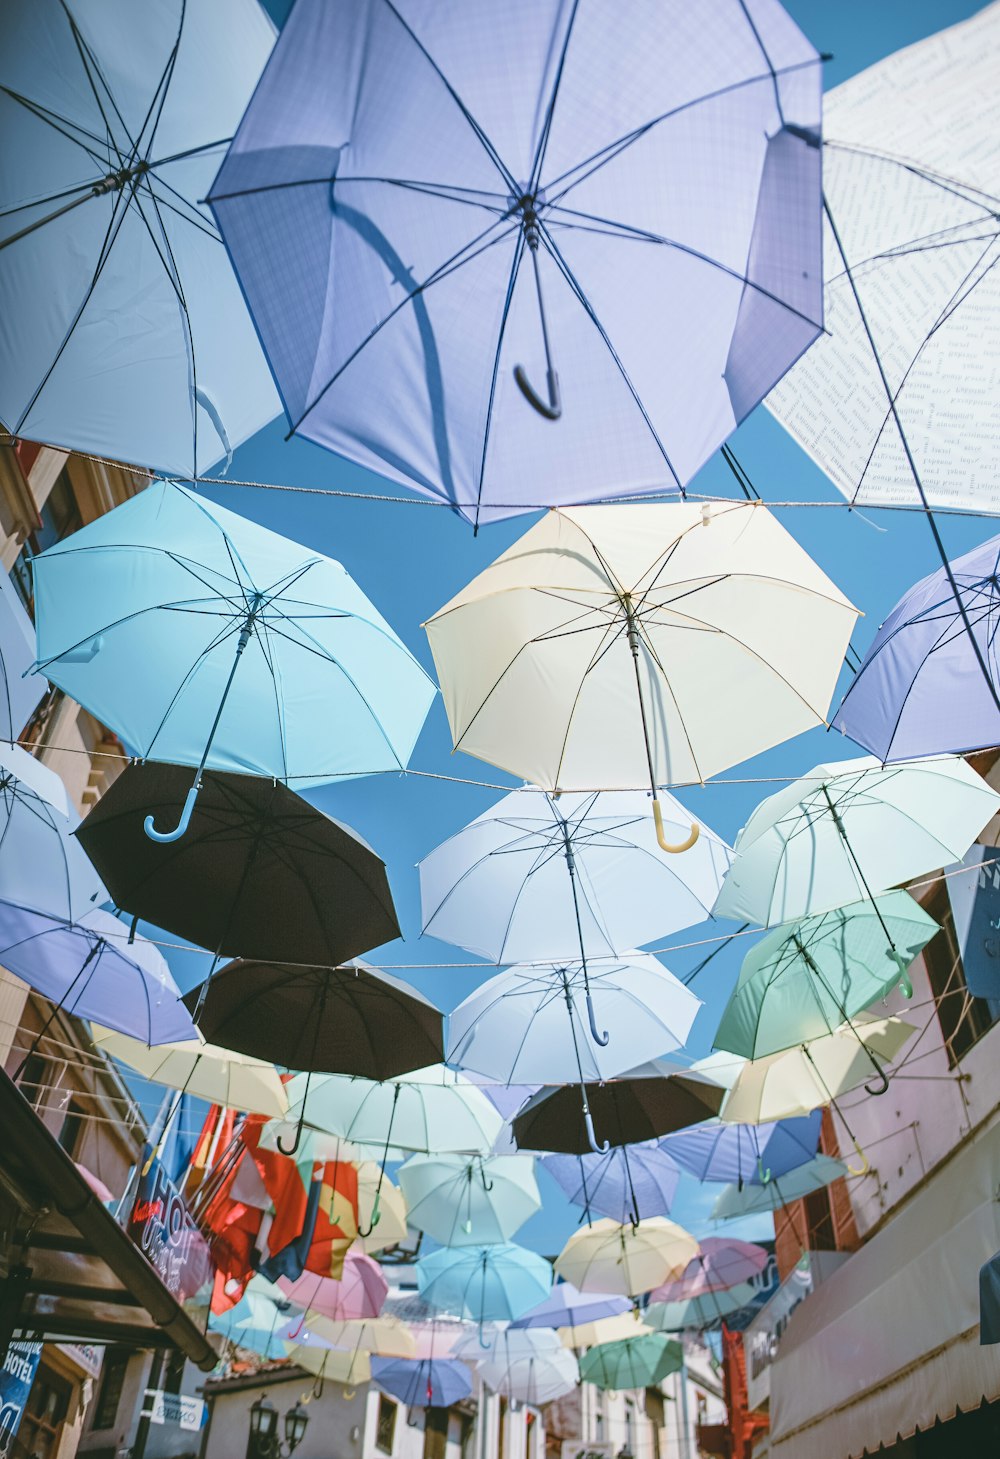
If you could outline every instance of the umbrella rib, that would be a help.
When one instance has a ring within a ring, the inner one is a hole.
[[[820,330],[822,324],[747,275],[689,244],[618,221],[559,206],[548,210],[549,226],[556,224],[577,232],[589,232],[618,239],[649,243],[675,250],[715,269],[780,306],[791,314]],[[599,226],[588,227],[572,222],[564,222],[553,213],[564,214],[568,219],[578,218]]]
[[[684,488],[668,454],[606,330],[552,237],[544,220],[539,219],[539,230],[547,248],[580,304],[600,335],[648,430],[668,469],[681,496],[685,495]]]
[[[120,165],[124,162],[125,157],[115,140],[109,120],[94,80],[94,72],[98,76],[134,154],[135,144],[92,52],[84,42],[76,23],[65,0],[60,0],[60,4],[68,22],[71,34],[95,102],[105,127],[107,141],[114,149]]]
[[[887,163],[910,173],[971,205],[982,208],[986,214],[992,215],[1000,200],[981,189],[941,173],[929,169],[911,160],[898,157],[855,143],[840,141],[834,138],[825,138],[823,142],[824,148]],[[970,193],[976,193],[978,197],[971,197]]]
[[[102,152],[94,149],[106,146],[106,141],[79,124],[61,116],[40,103],[5,85],[0,85],[0,94],[5,95],[28,111],[38,119],[55,130],[84,151],[102,170],[108,167],[108,159]],[[72,131],[66,129],[73,129],[92,142],[94,146],[90,146]]]
[[[440,265],[424,280],[403,297],[369,332],[353,350],[307,405],[291,427],[289,435],[294,434],[344,372],[371,341],[409,304],[435,284],[441,282],[462,267],[473,261],[488,249],[505,240],[514,230],[513,226],[492,239],[488,237],[503,219],[491,222],[488,227],[466,243]],[[391,0],[383,0],[388,5]]]
[[[579,0],[574,0],[567,24],[562,47],[543,126],[531,171],[528,191],[532,194],[537,191],[551,130],[559,90],[564,70],[571,37],[579,6]]]
[[[187,14],[187,0],[181,0],[176,39],[170,53],[139,137],[145,134],[147,124],[151,123],[144,154],[147,161],[155,139],[156,132],[160,123],[175,70]],[[159,98],[158,104],[156,100],[157,94]]]
[[[163,730],[175,706],[192,681],[199,668],[204,664],[211,653],[236,634],[239,627],[239,623],[229,620],[217,633],[211,642],[202,650],[184,676],[168,703],[151,738],[149,739],[143,752],[145,758],[151,756],[158,736]]]
[[[487,457],[500,362],[509,314],[521,262],[526,244],[523,227],[518,232],[500,323],[491,379],[484,433],[475,509],[474,529],[478,532]]]
[[[517,183],[503,163],[496,149],[483,129],[416,34],[402,16],[391,0],[383,0],[386,6],[426,60],[443,85],[476,136],[512,194],[517,192]]]
[[[277,675],[270,637],[281,637],[276,634],[272,635],[268,624],[264,622],[261,626],[262,631],[257,633],[256,638],[268,667],[274,699],[275,714],[278,731],[283,779],[287,780],[288,772],[287,739],[283,696],[279,692]]]

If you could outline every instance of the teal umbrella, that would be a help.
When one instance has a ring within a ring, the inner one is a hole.
[[[901,965],[908,965],[938,930],[938,925],[906,891],[897,890],[875,898],[778,927],[749,951],[715,1037],[715,1047],[755,1060],[831,1032],[890,992],[900,980]],[[904,991],[909,997],[913,991],[904,973]]]
[[[748,1281],[725,1291],[710,1292],[681,1301],[651,1303],[643,1314],[643,1322],[657,1331],[666,1333],[705,1328],[747,1306],[756,1297],[756,1290]]]
[[[774,1211],[819,1189],[848,1174],[847,1166],[832,1157],[819,1155],[781,1178],[774,1178],[766,1184],[745,1184],[741,1191],[736,1184],[725,1187],[713,1205],[711,1215],[714,1220],[731,1219],[751,1214]]]
[[[145,822],[153,840],[175,841],[186,830],[205,768],[255,774],[293,782],[300,789],[345,776],[405,768],[435,691],[428,676],[339,563],[253,523],[174,483],[159,482],[34,559],[38,635],[36,667],[115,732],[140,757],[198,767],[177,828],[165,831]]]
[[[607,1390],[622,1390],[643,1389],[657,1384],[683,1366],[683,1349],[681,1343],[660,1333],[645,1333],[635,1337],[598,1345],[590,1349],[580,1361],[580,1379]]]
[[[534,1173],[534,1158],[529,1155],[466,1156],[453,1154],[415,1154],[398,1170],[398,1181],[407,1203],[409,1224],[447,1247],[479,1246],[508,1240],[542,1205]]]

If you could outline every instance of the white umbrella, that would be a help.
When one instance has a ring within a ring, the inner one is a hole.
[[[529,1155],[499,1155],[486,1158],[478,1156],[415,1154],[398,1170],[399,1183],[407,1203],[409,1224],[447,1246],[480,1246],[494,1242],[506,1242],[542,1205],[534,1172],[534,1158]]]
[[[537,1406],[551,1402],[572,1390],[579,1381],[577,1358],[571,1352],[557,1344],[556,1350],[478,1363],[477,1369],[485,1384],[493,1391],[516,1401]]]

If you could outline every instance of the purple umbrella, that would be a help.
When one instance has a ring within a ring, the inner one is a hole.
[[[708,1124],[666,1136],[660,1146],[681,1166],[701,1181],[736,1182],[741,1190],[744,1184],[762,1185],[814,1159],[818,1148],[822,1110],[817,1110],[808,1115],[764,1124]]]
[[[510,1324],[512,1328],[541,1328],[574,1327],[631,1311],[631,1302],[624,1296],[580,1291],[571,1283],[559,1282],[542,1302]]]
[[[947,752],[964,753],[1000,743],[1000,716],[997,709],[1000,669],[995,638],[1000,619],[1000,537],[995,537],[951,563],[956,586],[991,681],[985,679],[944,568],[922,579],[904,595],[883,623],[832,723],[883,761],[894,761]]]
[[[681,1175],[678,1164],[655,1143],[616,1147],[605,1153],[578,1155],[557,1154],[542,1158],[541,1163],[574,1204],[584,1206],[586,1214],[595,1211],[622,1224],[669,1213]]]
[[[408,1407],[424,1407],[447,1408],[471,1395],[472,1383],[468,1368],[463,1362],[452,1359],[407,1359],[373,1356],[371,1360],[371,1378],[376,1385]]]
[[[649,1302],[682,1302],[724,1290],[749,1281],[763,1271],[769,1260],[768,1252],[761,1246],[734,1238],[708,1237],[701,1242],[699,1252],[689,1263],[681,1275],[663,1284],[650,1294]]]
[[[70,1014],[93,1019],[110,1028],[152,1044],[197,1039],[197,1033],[165,961],[153,945],[139,936],[129,943],[126,927],[105,911],[94,909],[72,923],[0,900],[0,964]],[[35,1040],[36,1047],[48,1026],[47,1022]]]

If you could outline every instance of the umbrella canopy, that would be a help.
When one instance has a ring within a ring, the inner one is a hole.
[[[621,958],[588,963],[532,963],[510,969],[486,981],[452,1011],[449,1021],[447,1061],[504,1083],[564,1082],[607,1079],[632,1066],[638,1058],[650,1058],[681,1047],[686,1040],[702,1002],[650,954],[631,952]],[[584,1017],[590,998],[591,1023]]]
[[[477,1365],[482,1380],[491,1390],[518,1402],[538,1406],[548,1403],[570,1392],[579,1381],[579,1371],[576,1357],[564,1347],[557,1347],[556,1351],[521,1356],[508,1360],[483,1361]]]
[[[914,1025],[892,1017],[880,1020],[858,1020],[853,1028],[844,1028],[791,1049],[746,1064],[735,1083],[725,1107],[724,1118],[727,1122],[783,1120],[815,1109],[882,1072],[882,1066],[890,1064],[917,1030]]]
[[[513,1328],[559,1328],[575,1326],[628,1312],[631,1305],[627,1298],[614,1293],[582,1292],[570,1282],[564,1280],[557,1283],[543,1301],[514,1321]]]
[[[550,790],[652,787],[662,784],[696,783],[823,721],[857,611],[765,508],[756,502],[706,506],[683,504],[563,509],[549,513],[435,615],[426,626],[456,747]],[[723,686],[722,693],[706,693],[708,684]]]
[[[415,1351],[415,1342],[406,1324],[394,1318],[384,1316],[372,1319],[335,1321],[316,1313],[306,1315],[303,1333],[297,1340],[301,1341],[306,1334],[331,1348],[393,1357],[412,1358]]]
[[[963,753],[1000,743],[1000,716],[995,695],[1000,684],[995,643],[1000,597],[1000,538],[995,537],[950,563],[950,572],[965,611],[966,626],[944,567],[920,581],[903,596],[882,624],[834,718],[834,725],[884,762],[949,752]],[[988,667],[992,690],[981,672],[980,661]],[[970,631],[979,646],[978,659],[970,640]]]
[[[555,1264],[556,1273],[584,1291],[613,1292],[626,1296],[636,1296],[660,1285],[676,1271],[685,1267],[698,1250],[698,1243],[680,1226],[662,1217],[644,1220],[634,1229],[604,1218],[574,1233],[568,1240]]]
[[[481,1324],[488,1321],[508,1321],[521,1315],[537,1304],[551,1290],[552,1270],[550,1263],[535,1253],[510,1243],[455,1249],[444,1248],[420,1259],[415,1266],[420,1296],[440,1310],[467,1317]]]
[[[454,1155],[418,1154],[411,1157],[398,1171],[399,1184],[407,1202],[409,1223],[443,1245],[453,1247],[478,1246],[507,1241],[542,1205],[534,1173],[534,1160],[531,1156],[505,1155],[468,1158]]]
[[[301,1327],[303,1314],[287,1302],[279,1303],[261,1292],[248,1289],[241,1299],[230,1309],[221,1313],[209,1312],[208,1330],[222,1335],[239,1347],[251,1350],[268,1359],[280,1359],[286,1355],[286,1340]]]
[[[30,674],[36,655],[34,626],[9,575],[5,573],[0,576],[0,740],[15,741],[21,734],[47,689],[43,677]]]
[[[695,26],[681,1],[613,20],[603,8],[549,0],[511,21],[488,7],[439,12],[408,4],[387,11],[368,0],[334,26],[322,0],[307,0],[291,15],[210,194],[294,430],[372,470],[449,503],[476,525],[548,501],[631,494],[683,485],[821,329],[819,128],[821,79],[816,52],[776,3],[753,0],[736,13],[716,0],[702,8]],[[400,407],[372,421],[368,403],[386,388]],[[293,126],[286,110],[290,87],[297,99]]]
[[[747,953],[736,985],[716,1031],[715,1046],[753,1060],[833,1031],[858,1013],[889,994],[900,980],[900,961],[907,966],[939,929],[937,924],[906,891],[900,890],[776,928]],[[907,977],[903,989],[913,992]]]
[[[665,854],[658,845],[647,798],[640,793],[610,792],[554,797],[542,791],[522,788],[505,797],[435,849],[419,864],[424,932],[501,963],[549,958],[613,956],[706,919],[732,855],[723,841],[703,825],[696,845],[682,859]],[[692,818],[671,796],[661,796],[666,838],[675,843],[687,837]]]
[[[848,1168],[839,1160],[820,1154],[810,1162],[785,1175],[762,1185],[745,1184],[742,1189],[735,1185],[726,1186],[717,1198],[711,1210],[712,1218],[718,1220],[730,1219],[751,1214],[776,1210],[815,1191],[848,1174]]]
[[[846,497],[860,504],[920,504],[914,471],[929,504],[988,511],[997,509],[996,418],[989,404],[990,383],[1000,363],[1000,285],[995,266],[995,200],[1000,193],[997,92],[991,61],[1000,45],[1000,12],[987,5],[976,16],[896,52],[825,94],[826,143],[823,154],[823,184],[831,215],[824,247],[826,332],[766,403]]]
[[[372,1376],[371,1364],[372,1360],[368,1352],[354,1349],[337,1349],[316,1341],[295,1344],[287,1343],[285,1349],[291,1363],[314,1374],[321,1384],[327,1380],[340,1382],[350,1386],[368,1382]]]
[[[74,924],[0,900],[0,966],[19,977],[66,1012],[96,1021],[148,1044],[195,1040],[198,1034],[180,997],[180,992],[160,952],[141,936],[129,943],[127,928],[113,916],[99,909],[84,913]]]
[[[96,1047],[151,1081],[230,1108],[280,1118],[287,1112],[288,1102],[283,1083],[273,1065],[237,1052],[210,1044],[200,1037],[192,1041],[159,1044],[149,1047],[144,1043],[95,1024],[91,1032]]]
[[[542,1159],[542,1165],[574,1204],[606,1216],[619,1223],[637,1222],[650,1217],[669,1214],[680,1179],[680,1168],[668,1154],[653,1144],[615,1147],[608,1152],[583,1155],[551,1155]]]
[[[160,5],[65,6],[56,0],[14,0],[5,9],[5,40],[0,65],[0,128],[10,148],[0,185],[0,292],[6,301],[0,328],[0,420],[15,435],[190,477],[205,470],[268,422],[280,407],[237,283],[210,213],[202,204],[226,139],[233,133],[272,46],[274,28],[253,0],[172,0]]]
[[[640,1318],[634,1307],[629,1303],[629,1311],[568,1327],[557,1329],[562,1346],[578,1350],[596,1346],[603,1343],[614,1342],[639,1336],[652,1330]]]
[[[664,1140],[663,1146],[674,1160],[701,1181],[765,1183],[773,1176],[781,1175],[813,1159],[817,1152],[820,1137],[821,1113],[817,1112],[769,1124],[712,1123],[671,1135]]]
[[[379,1357],[371,1359],[371,1380],[380,1388],[410,1408],[426,1407],[447,1408],[472,1395],[472,1379],[468,1368],[464,1363],[447,1359],[407,1359]]]
[[[595,1128],[617,1147],[659,1138],[668,1132],[705,1119],[718,1113],[726,1097],[726,1088],[694,1070],[659,1059],[648,1062],[609,1082],[584,1086]],[[512,1122],[518,1147],[583,1155],[591,1151],[589,1135],[581,1110],[579,1092],[571,1086],[553,1090],[543,1089],[528,1099]]]
[[[459,1074],[440,1066],[430,1066],[384,1082],[332,1075],[313,1080],[308,1096],[307,1121],[312,1127],[364,1144],[395,1147],[414,1152],[489,1154],[504,1121],[480,1090]],[[290,1120],[298,1117],[307,1092],[307,1076],[297,1076],[289,1084]]]
[[[342,776],[405,768],[435,691],[425,672],[340,564],[173,484],[160,481],[34,559],[39,669],[120,736],[141,757],[199,767],[184,809],[188,820],[202,770],[245,771],[311,786]]]
[[[960,859],[1000,806],[1000,797],[962,758],[946,757],[884,767],[871,756],[818,765],[805,776],[759,804],[736,840],[736,856],[715,906],[716,914],[768,926],[848,905]]]
[[[408,984],[359,962],[349,967],[290,967],[258,962],[236,961],[219,970],[203,988],[194,988],[185,996],[189,1007],[198,1010],[198,1023],[206,1034],[225,1045],[271,1059],[291,1068],[386,1079],[424,1066],[442,1055],[442,1019],[439,1010]]]
[[[761,1246],[734,1238],[707,1237],[701,1241],[699,1250],[680,1276],[667,1282],[650,1294],[650,1302],[667,1303],[685,1301],[730,1289],[749,1282],[764,1270],[769,1260],[769,1253]]]
[[[362,1253],[351,1249],[344,1258],[343,1274],[339,1282],[306,1269],[295,1281],[278,1277],[277,1285],[290,1301],[301,1309],[315,1312],[336,1322],[348,1320],[373,1318],[379,1316],[388,1294],[388,1284],[378,1263]]]
[[[562,1346],[555,1330],[549,1327],[533,1327],[512,1323],[505,1325],[492,1325],[481,1330],[467,1330],[453,1344],[452,1351],[455,1356],[478,1362],[482,1360],[503,1365],[519,1359],[557,1353]]]
[[[682,1344],[659,1333],[649,1333],[616,1342],[601,1344],[589,1350],[580,1361],[580,1378],[602,1389],[615,1391],[642,1389],[656,1385],[683,1366],[684,1358]]]
[[[145,835],[144,822],[150,811],[159,825],[179,817],[190,787],[190,772],[179,765],[149,764],[128,767],[90,811],[78,834],[84,846],[105,875],[117,906],[223,955],[327,964],[341,962],[400,935],[384,863],[355,832],[321,812],[283,785],[264,777],[207,772],[186,835],[179,841],[163,845]]]
[[[18,906],[35,909],[71,921],[108,899],[107,894],[93,866],[71,835],[76,819],[71,809],[64,784],[55,773],[18,745],[0,743],[0,898]]]
[[[644,1312],[645,1321],[655,1330],[663,1332],[679,1332],[690,1329],[701,1329],[712,1326],[720,1320],[748,1306],[757,1296],[757,1289],[747,1282],[725,1291],[713,1292],[679,1301],[651,1303]]]

